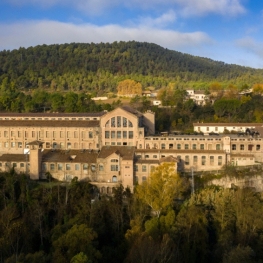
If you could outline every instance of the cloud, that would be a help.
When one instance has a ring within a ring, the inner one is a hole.
[[[236,42],[236,45],[241,48],[245,50],[246,52],[255,54],[255,55],[260,57],[263,58],[263,42],[258,42],[252,38],[248,37],[240,39],[239,38]]]
[[[128,1],[120,0],[74,0],[76,1],[68,0],[4,0],[4,1],[14,5],[35,5],[45,7],[50,7],[55,5],[59,5],[68,6],[88,14],[100,14],[104,11],[109,11],[109,9],[113,9],[116,7],[124,7],[132,9],[145,9],[158,11],[159,10],[170,9],[177,10],[185,16],[199,15],[198,16],[207,14],[211,13],[230,16],[242,14],[246,12],[246,8],[242,5],[241,0],[143,0],[145,1],[137,0],[132,0]]]
[[[156,18],[149,17],[140,17],[138,20],[138,21],[141,26],[150,27],[156,27],[161,28],[159,27],[164,27],[173,22],[176,20],[176,15],[174,11],[173,10],[169,10],[169,11]]]
[[[184,33],[176,31],[152,28],[152,27],[141,26],[135,27],[122,27],[118,25],[112,25],[98,26],[91,24],[79,24],[65,23],[54,21],[27,21],[11,24],[0,24],[0,30],[1,34],[0,41],[0,50],[7,49],[13,49],[21,47],[26,47],[44,44],[55,44],[75,42],[83,42],[87,43],[92,42],[96,43],[103,42],[126,41],[134,40],[137,41],[156,43],[166,48],[178,50],[185,50],[189,47],[196,47],[204,45],[210,45],[212,42],[208,35],[202,32],[194,32]]]
[[[185,16],[196,15],[203,15],[211,13],[218,14],[226,16],[231,15],[229,16],[233,16],[245,13],[246,11],[245,7],[241,4],[241,0],[197,0],[199,1],[193,0],[175,0],[182,8],[183,13]]]

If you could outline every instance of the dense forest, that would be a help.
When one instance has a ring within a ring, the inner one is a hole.
[[[25,175],[16,175],[13,170],[0,174],[0,262],[11,263],[50,263],[98,263],[103,262],[114,263],[118,262],[137,263],[204,263],[208,262],[221,263],[251,263],[262,262],[263,254],[263,199],[261,194],[255,192],[251,189],[225,189],[214,186],[205,186],[205,177],[201,178],[195,182],[195,192],[191,191],[191,183],[187,177],[175,173],[173,164],[166,163],[159,166],[151,174],[150,179],[136,186],[133,195],[129,189],[115,188],[113,196],[99,195],[95,187],[86,182],[79,182],[76,177],[70,182],[55,182],[50,175],[49,180],[40,182],[32,181]],[[251,176],[251,171],[243,172],[238,171],[233,167],[229,167],[220,175],[243,176],[247,173]]]
[[[26,91],[37,88],[43,88],[55,91],[84,91],[92,92],[99,95],[112,91],[116,92],[116,88],[119,82],[126,79],[132,79],[141,83],[143,89],[151,86],[157,89],[167,86],[171,82],[176,83],[178,87],[184,87],[207,88],[214,80],[226,85],[231,83],[239,86],[245,83],[250,86],[254,84],[262,81],[262,76],[263,70],[249,68],[236,65],[231,65],[205,58],[197,57],[166,49],[154,44],[131,41],[132,42],[115,42],[111,44],[107,43],[93,44],[76,43],[57,45],[44,45],[9,51],[5,50],[0,52],[0,83],[7,79],[16,89]]]

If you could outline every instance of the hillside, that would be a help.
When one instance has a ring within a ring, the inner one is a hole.
[[[16,88],[26,90],[40,87],[49,88],[60,91],[67,90],[77,91],[81,90],[94,91],[101,93],[104,91],[115,91],[118,82],[124,79],[129,78],[140,81],[144,88],[151,86],[158,88],[165,86],[170,82],[177,82],[177,85],[186,86],[190,83],[207,83],[216,81],[241,85],[246,84],[250,85],[261,81],[263,71],[236,65],[231,65],[205,58],[197,57],[163,48],[155,44],[143,43],[133,41],[131,42],[115,42],[111,44],[107,43],[93,44],[75,43],[59,45],[44,45],[26,48],[21,48],[17,50],[0,52],[0,83],[6,78],[11,82],[13,82]]]

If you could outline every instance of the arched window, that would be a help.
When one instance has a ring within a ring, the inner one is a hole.
[[[115,183],[117,182],[117,176],[114,175],[112,178],[112,182]]]

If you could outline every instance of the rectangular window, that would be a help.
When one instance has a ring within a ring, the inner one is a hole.
[[[66,170],[71,170],[71,165],[70,164],[66,164]]]
[[[93,138],[93,132],[89,131],[89,138]]]
[[[80,170],[80,164],[75,164],[75,169],[76,171]]]
[[[88,164],[83,164],[83,170],[88,170]]]
[[[256,145],[256,150],[259,151],[260,149],[260,145]]]
[[[142,172],[146,172],[147,170],[147,169],[146,165],[142,165]]]
[[[189,156],[185,156],[185,165],[189,165],[190,160]]]
[[[204,150],[204,144],[200,144],[200,150]]]
[[[9,143],[7,142],[4,143],[5,148],[8,148],[9,147]]]
[[[222,160],[223,160],[222,156],[218,156],[218,165],[221,166],[222,164]]]
[[[99,171],[104,171],[104,167],[101,163],[99,166]]]
[[[36,132],[34,131],[32,131],[32,137],[33,139],[36,135]]]
[[[177,148],[178,150],[181,149],[181,144],[177,144]]]
[[[53,171],[55,170],[55,164],[50,164],[50,170]]]
[[[127,131],[123,131],[123,138],[125,138],[126,140],[127,136]]]
[[[244,145],[242,143],[240,146],[240,150],[244,150]]]
[[[15,136],[15,132],[13,131],[11,131],[11,137],[14,137]]]
[[[210,156],[210,165],[214,165],[214,156]]]
[[[119,116],[117,116],[117,127],[121,127],[121,117]]]
[[[58,170],[63,170],[63,164],[59,163],[58,166]]]
[[[22,136],[22,132],[20,131],[18,131],[18,137],[20,138]]]
[[[62,131],[60,131],[60,138],[64,138],[64,132]]]
[[[20,168],[24,168],[25,164],[24,166],[24,163],[20,163]]]
[[[138,169],[138,165],[135,165],[134,168],[134,169],[137,173]]]
[[[111,171],[118,171],[118,165],[111,165]]]
[[[188,150],[189,148],[189,144],[185,144],[185,149]]]
[[[198,160],[198,156],[193,156],[193,163],[196,164],[197,164]]]
[[[117,138],[121,138],[121,131],[117,131]]]
[[[192,147],[193,150],[196,150],[197,149],[196,144],[193,144]]]
[[[115,131],[111,131],[111,138],[115,138]]]
[[[74,138],[78,138],[78,131],[74,131]]]
[[[67,131],[67,138],[70,138],[70,131]]]
[[[220,150],[220,144],[216,144],[216,150]]]
[[[201,163],[202,165],[206,165],[206,156],[202,156],[201,159]]]
[[[232,144],[232,150],[236,150],[236,144]]]
[[[129,131],[129,139],[133,139],[133,131]]]
[[[105,131],[105,138],[108,138],[106,139],[110,138],[110,132],[109,131]]]
[[[48,164],[44,163],[42,165],[42,171],[47,171],[47,165]]]
[[[4,131],[4,137],[8,137],[8,131]]]
[[[161,149],[165,149],[165,144],[161,144]]]
[[[123,127],[127,127],[127,118],[123,117]]]

